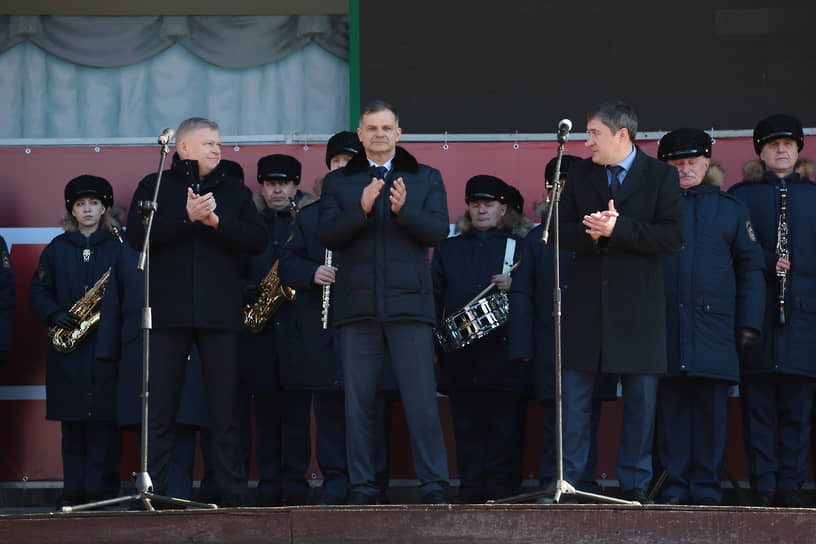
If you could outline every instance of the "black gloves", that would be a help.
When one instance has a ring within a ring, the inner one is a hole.
[[[260,289],[258,285],[254,284],[245,284],[242,290],[243,300],[245,304],[250,304],[256,301],[256,300],[260,295]]]
[[[760,343],[760,332],[755,329],[746,327],[738,327],[735,332],[736,346],[739,353],[756,350]]]
[[[56,312],[49,317],[49,322],[51,325],[55,325],[64,329],[73,329],[79,327],[79,316],[66,310]]]

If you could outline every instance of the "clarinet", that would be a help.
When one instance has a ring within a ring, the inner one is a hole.
[[[328,323],[330,300],[330,294],[331,284],[327,284],[322,287],[322,327],[324,330],[328,328]],[[332,266],[332,251],[327,249],[325,251],[324,266]]]
[[[779,193],[780,200],[779,209],[779,216],[777,234],[776,254],[778,258],[789,260],[790,253],[789,248],[789,234],[786,214],[787,202],[787,185],[785,179],[781,179]],[[779,268],[776,272],[778,283],[778,292],[779,314],[778,321],[779,325],[784,325],[786,321],[784,303],[785,305],[785,293],[788,270]]]

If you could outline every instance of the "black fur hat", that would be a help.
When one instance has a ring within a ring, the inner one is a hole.
[[[328,141],[325,160],[326,166],[330,168],[331,159],[337,155],[342,154],[347,154],[353,156],[364,153],[362,145],[356,133],[348,131],[342,131],[332,136]]]
[[[804,136],[801,122],[797,119],[791,116],[783,114],[776,114],[760,120],[753,131],[753,140],[756,153],[760,154],[763,146],[767,143],[782,138],[788,138],[797,142],[798,150],[801,151],[804,144]]]
[[[505,193],[506,191],[506,202],[511,209],[515,209],[519,214],[523,215],[524,199],[522,195],[518,189],[510,184],[506,184]]]
[[[113,204],[113,190],[111,184],[105,179],[101,177],[84,174],[74,178],[67,183],[64,193],[66,209],[70,212],[74,203],[80,198],[84,196],[92,196],[98,198],[106,208],[110,208]]]
[[[710,158],[712,154],[712,150],[713,140],[710,135],[701,130],[692,128],[681,128],[668,133],[661,138],[658,147],[658,158],[663,161],[696,157],[701,156]]]
[[[561,164],[560,173],[560,178],[566,178],[571,165],[582,160],[580,157],[566,154],[562,156],[562,160]],[[548,183],[552,183],[555,172],[555,166],[557,157],[553,157],[547,164],[545,170],[545,178]]]
[[[238,179],[243,183],[244,181],[244,172],[242,166],[238,163],[234,161],[226,159],[221,159],[220,164],[222,167],[229,175]]]
[[[300,182],[301,172],[301,164],[298,160],[291,156],[283,154],[275,154],[262,157],[258,162],[257,167],[257,178],[259,183],[266,181],[293,181],[297,186]]]
[[[486,199],[497,200],[503,203],[507,203],[507,185],[504,181],[497,177],[489,175],[476,175],[469,179],[466,185],[466,191],[465,198],[466,202],[479,199]]]

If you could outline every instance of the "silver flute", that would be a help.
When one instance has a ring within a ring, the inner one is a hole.
[[[327,284],[322,287],[322,327],[324,330],[328,328],[328,322],[330,302],[330,296],[331,284]],[[325,251],[324,266],[332,266],[332,251],[327,249]]]

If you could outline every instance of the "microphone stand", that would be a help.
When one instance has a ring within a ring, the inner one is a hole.
[[[639,502],[626,500],[578,490],[564,478],[563,463],[563,431],[562,386],[561,311],[560,263],[559,212],[560,191],[562,184],[560,170],[565,144],[569,136],[569,130],[559,130],[558,137],[559,146],[557,153],[550,205],[545,222],[541,242],[547,244],[549,237],[549,229],[552,221],[553,238],[554,284],[553,304],[554,336],[555,411],[556,479],[546,490],[526,493],[487,502],[491,504],[514,503],[524,502],[551,495],[555,504],[560,503],[561,497],[570,495],[599,502],[618,504],[640,505]]]
[[[151,501],[189,507],[216,509],[217,505],[192,501],[184,499],[154,494],[152,481],[148,471],[149,375],[149,339],[152,326],[152,312],[149,301],[149,244],[153,221],[158,207],[157,201],[166,157],[169,152],[169,142],[173,134],[172,130],[165,130],[159,138],[158,144],[162,144],[157,178],[152,200],[138,202],[140,213],[144,216],[145,230],[144,243],[138,259],[137,270],[144,273],[144,306],[142,310],[142,375],[140,453],[140,473],[131,473],[137,493],[125,496],[83,504],[62,507],[60,512],[71,512],[108,507],[132,501],[141,501],[148,511],[155,511]]]

